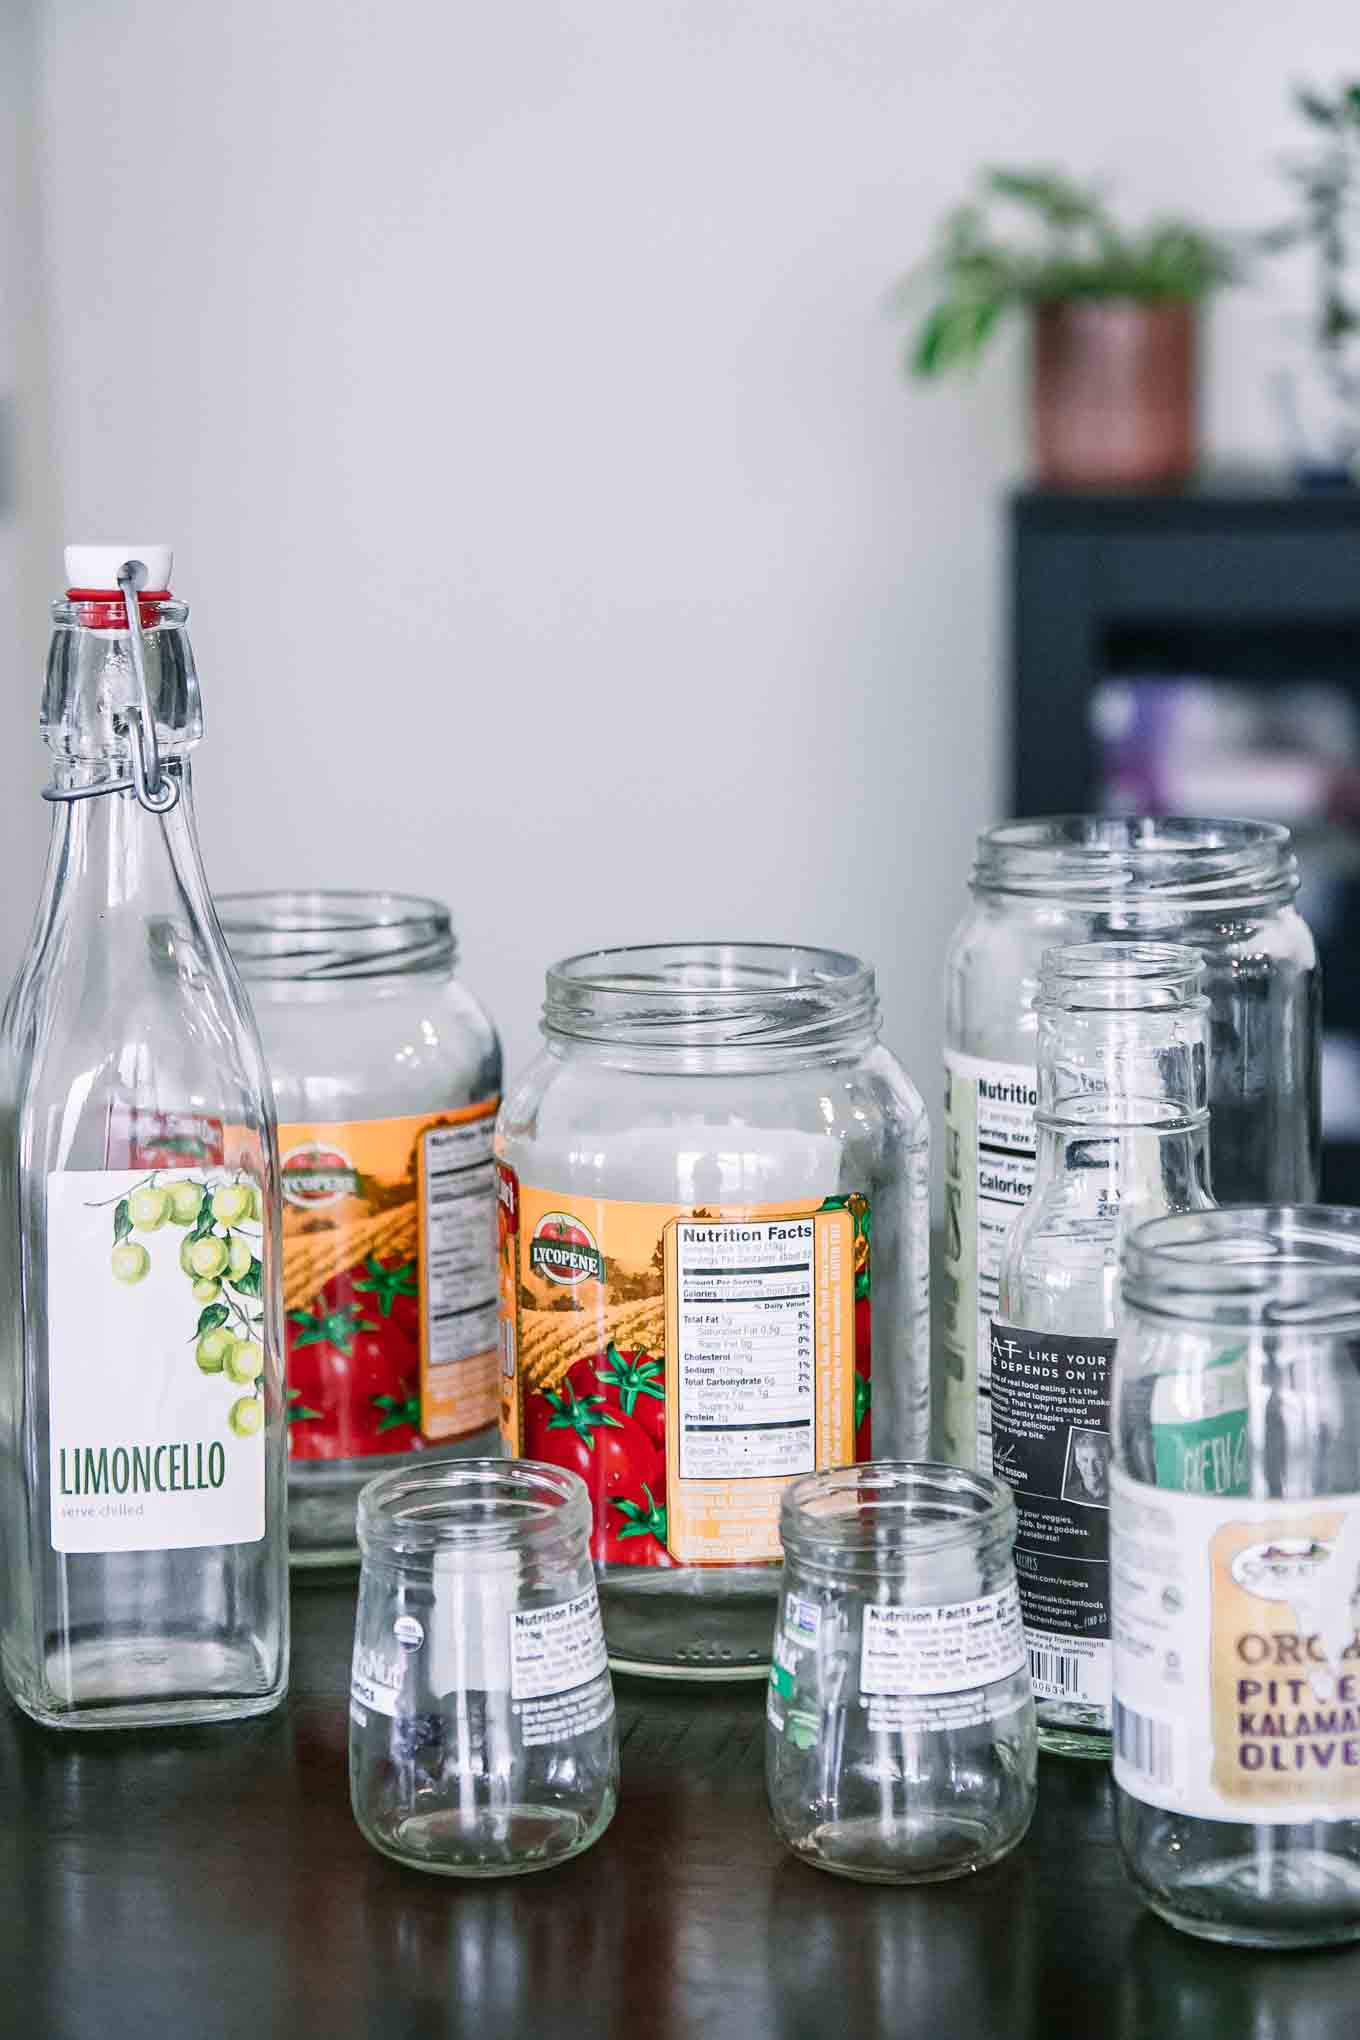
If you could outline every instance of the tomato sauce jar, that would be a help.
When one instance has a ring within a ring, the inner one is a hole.
[[[359,1489],[374,1472],[413,1454],[473,1455],[496,1449],[496,1194],[492,1139],[501,1081],[500,1042],[485,1010],[455,978],[456,943],[447,909],[437,901],[378,893],[327,891],[226,895],[216,901],[223,928],[252,999],[273,1083],[279,1130],[289,1450],[289,1528],[294,1564],[346,1563],[356,1559],[355,1508]]]
[[[619,1670],[693,1678],[761,1677],[767,1667],[778,1583],[780,1497],[791,1478],[886,1451],[920,1457],[928,1436],[928,1121],[919,1093],[880,1039],[874,972],[852,955],[769,944],[688,944],[605,951],[569,959],[548,972],[543,1054],[506,1101],[498,1125],[502,1431],[507,1450],[579,1472],[593,1497],[593,1545],[610,1659]]]

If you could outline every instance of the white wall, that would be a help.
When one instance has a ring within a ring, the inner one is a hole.
[[[177,586],[192,602],[210,720],[199,786],[210,879],[228,885],[384,884],[446,895],[464,931],[467,978],[491,1000],[519,1065],[530,1050],[544,962],[597,942],[729,933],[812,938],[863,950],[880,966],[889,1036],[935,1100],[942,949],[960,905],[972,834],[1003,802],[1003,488],[1024,471],[1021,343],[1013,333],[973,385],[922,394],[904,386],[884,294],[978,162],[1044,160],[1109,175],[1136,214],[1175,206],[1231,226],[1274,217],[1291,79],[1342,72],[1356,60],[1351,0],[1281,11],[1268,0],[1154,0],[1123,9],[1069,0],[530,0],[524,5],[323,0],[34,0],[50,405],[29,481],[56,476],[59,516],[32,505],[46,551],[24,603],[38,611],[59,583],[59,537],[165,536],[177,544]],[[1213,313],[1206,432],[1215,454],[1278,451],[1265,380],[1281,339],[1280,299],[1237,294]],[[31,730],[38,674],[7,682],[6,731]],[[0,901],[6,961],[28,920],[27,896]],[[36,839],[43,818],[34,799],[8,825]]]

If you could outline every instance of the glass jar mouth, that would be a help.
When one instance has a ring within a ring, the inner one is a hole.
[[[339,890],[231,892],[215,897],[216,910],[234,959],[245,979],[319,981],[452,968],[458,950],[448,909],[436,899],[377,891]]]
[[[548,971],[542,1028],[547,1037],[649,1049],[706,1049],[744,1053],[774,1050],[808,1051],[877,1032],[878,1006],[873,968],[848,953],[815,947],[757,942],[693,942],[604,949],[567,958]]]
[[[785,1550],[834,1570],[869,1571],[902,1570],[920,1557],[960,1544],[983,1546],[1014,1537],[1015,1511],[1012,1491],[1004,1481],[981,1472],[932,1461],[879,1460],[804,1475],[790,1484],[781,1501],[781,1537]]]
[[[1260,906],[1293,898],[1299,886],[1298,870],[1289,829],[1281,824],[1229,818],[1072,815],[1001,822],[980,833],[970,883],[976,894],[1015,894],[1039,899],[1206,910]]]
[[[1223,1330],[1325,1333],[1360,1332],[1360,1208],[1301,1206],[1244,1206],[1159,1217],[1132,1229],[1124,1243],[1121,1283],[1124,1302],[1141,1315],[1212,1323]]]
[[[360,1491],[357,1507],[357,1538],[362,1554],[410,1564],[433,1563],[441,1554],[456,1553],[469,1558],[528,1547],[538,1549],[575,1539],[588,1540],[591,1520],[590,1497],[582,1479],[570,1470],[535,1461],[479,1458],[443,1462],[431,1467],[397,1468],[370,1481]]]
[[[1113,941],[1067,945],[1044,951],[1041,962],[1036,1006],[1048,1006],[1066,1012],[1145,1012],[1163,1010],[1207,1010],[1210,1002],[1200,989],[1205,967],[1201,952],[1184,944]]]

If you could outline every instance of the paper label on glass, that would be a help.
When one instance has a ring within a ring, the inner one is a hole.
[[[283,1213],[283,1276],[291,1456],[302,1459],[362,1458],[402,1452],[485,1429],[495,1421],[498,1395],[495,1175],[492,1147],[496,1100],[446,1112],[365,1121],[287,1123],[279,1127]]]
[[[994,1320],[990,1328],[993,1469],[1014,1491],[1017,1523],[1015,1561],[1035,1695],[1040,1700],[1072,1701],[1108,1710],[1110,1700],[1108,1523],[1109,1379],[1116,1341],[1110,1337],[1038,1333]]]
[[[179,1549],[257,1541],[266,1530],[260,1229],[252,1187],[233,1170],[175,1169],[54,1172],[47,1179],[51,1540],[54,1551],[88,1553]]]
[[[502,1430],[509,1451],[567,1466],[584,1477],[594,1502],[593,1555],[611,1565],[768,1563],[779,1558],[778,1509],[784,1486],[801,1473],[869,1457],[871,1446],[869,1359],[870,1214],[867,1199],[853,1194],[782,1206],[708,1208],[570,1197],[528,1185],[500,1166]]]
[[[991,1470],[990,1323],[999,1306],[999,1276],[1007,1237],[1033,1186],[1036,1164],[1035,1118],[1037,1081],[1034,1067],[945,1052],[945,1227],[942,1329],[945,1363],[941,1416],[949,1458]]]
[[[597,1592],[593,1584],[583,1595],[546,1607],[510,1611],[511,1662],[511,1691],[514,1699],[540,1698],[564,1693],[595,1678],[606,1670],[607,1658]]]
[[[869,1603],[864,1610],[859,1684],[864,1695],[930,1696],[960,1692],[1008,1679],[1026,1668],[1026,1654],[1018,1593],[1013,1582],[997,1592],[959,1602],[924,1606]]]
[[[352,1660],[350,1692],[351,1705],[392,1718],[398,1714],[405,1671],[401,1657],[389,1658],[369,1647],[356,1643]]]
[[[1111,1481],[1115,1777],[1120,1786],[1141,1801],[1190,1815],[1243,1823],[1283,1823],[1356,1816],[1360,1792],[1360,1493],[1278,1503],[1179,1493],[1138,1483],[1116,1470]]]

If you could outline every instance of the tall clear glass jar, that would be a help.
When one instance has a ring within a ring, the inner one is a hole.
[[[360,1487],[383,1463],[417,1454],[476,1455],[495,1448],[498,1399],[496,1316],[496,1197],[492,1139],[501,1081],[500,1043],[484,1008],[456,978],[457,947],[447,908],[437,901],[376,891],[237,893],[217,900],[223,927],[253,1000],[271,1076],[279,1124],[283,1210],[283,1297],[287,1346],[290,1528],[294,1564],[344,1563],[356,1559],[355,1504]]]
[[[928,1431],[928,1120],[918,1092],[881,1041],[873,971],[841,952],[760,944],[677,944],[600,952],[564,961],[548,972],[543,1054],[502,1107],[497,1137],[502,1204],[502,1427],[508,1449],[579,1471],[594,1496],[594,1546],[611,1662],[647,1674],[718,1678],[764,1675],[778,1582],[780,1494],[794,1475],[887,1452],[920,1454]]]
[[[1320,979],[1313,937],[1294,904],[1299,872],[1288,829],[1278,825],[1240,820],[1076,816],[1002,823],[981,833],[971,880],[972,903],[954,933],[946,965],[946,1218],[943,1277],[937,1292],[943,1369],[937,1402],[940,1447],[950,1459],[970,1465],[978,1461],[979,1385],[989,1381],[988,1333],[1005,1239],[1033,1183],[1036,1046],[1033,1004],[1042,954],[1050,947],[1105,940],[1159,941],[1190,946],[1203,954],[1211,1024],[1209,1087],[1216,1195],[1223,1201],[1306,1201],[1317,1193],[1320,1140]]]
[[[185,606],[170,595],[168,548],[76,547],[67,552],[68,596],[55,604],[41,723],[52,761],[50,850],[33,937],[6,1007],[0,1049],[0,1481],[4,1681],[20,1708],[48,1727],[77,1730],[234,1720],[271,1710],[286,1691],[289,1647],[276,1135],[269,1084],[253,1019],[213,910],[196,835],[190,762],[204,726]]]
[[[1360,1938],[1360,1225],[1360,1211],[1322,1207],[1247,1207],[1153,1219],[1127,1237],[1122,1284],[1123,1314],[1114,1371],[1111,1506],[1115,1784],[1120,1848],[1142,1899],[1169,1923],[1209,1940],[1285,1948]]]

